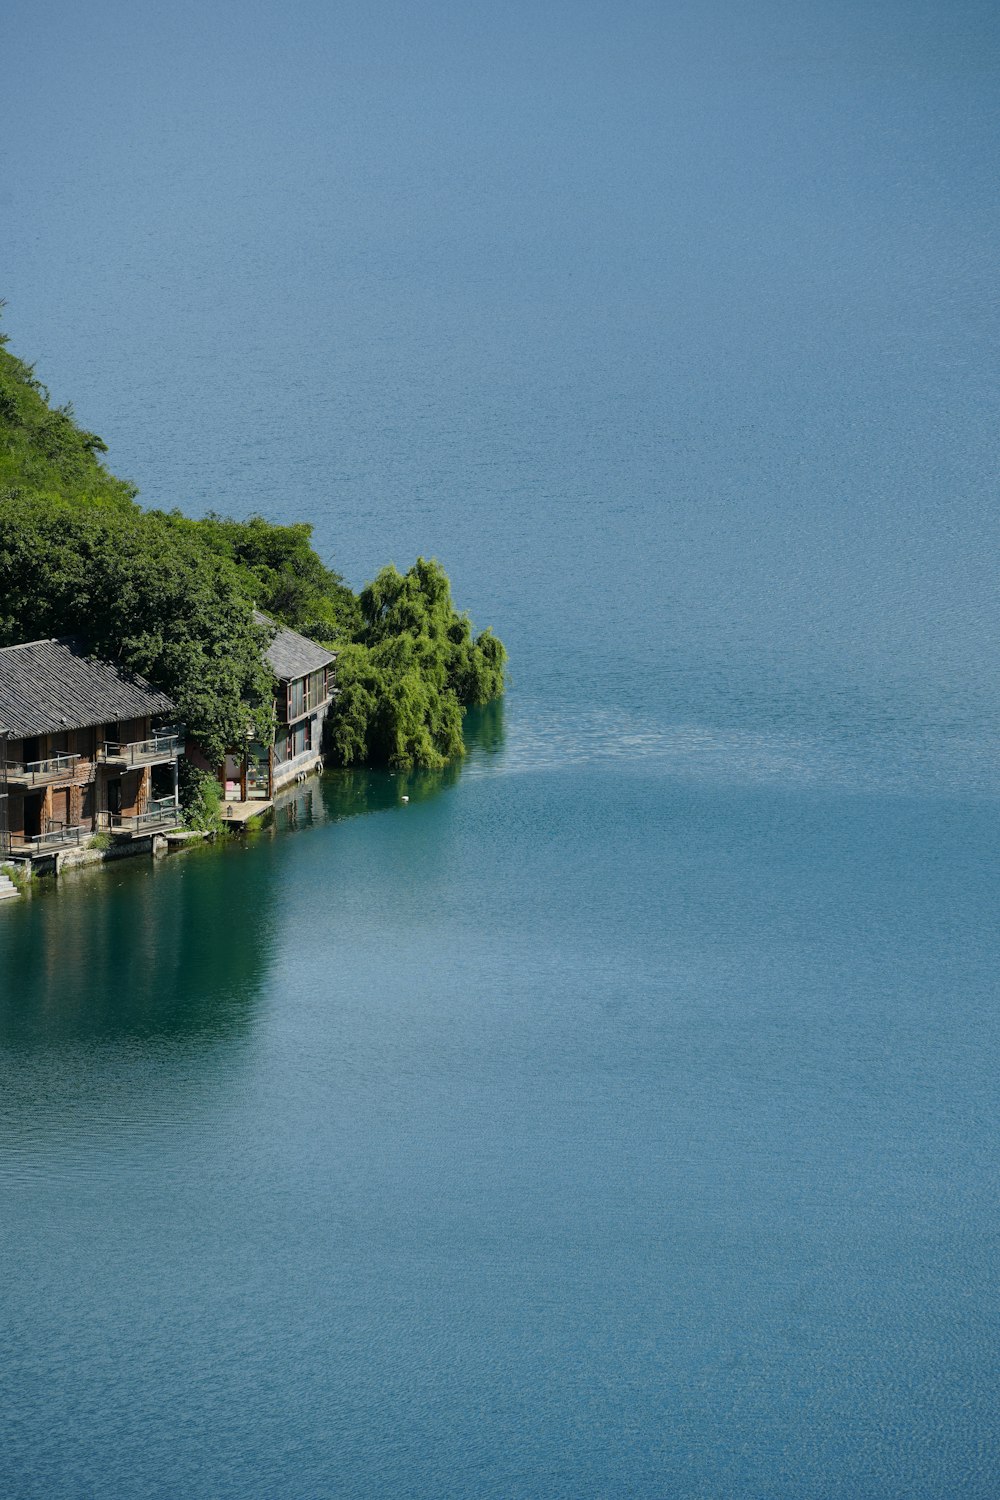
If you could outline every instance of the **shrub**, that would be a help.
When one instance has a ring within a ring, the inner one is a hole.
[[[219,833],[225,828],[222,818],[222,790],[216,778],[210,773],[196,767],[188,761],[182,761],[180,765],[181,785],[181,798],[185,811],[184,815],[186,826],[197,831]]]

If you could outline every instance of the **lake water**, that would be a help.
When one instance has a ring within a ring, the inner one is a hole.
[[[0,911],[0,1493],[14,1497],[679,1497],[990,1497],[998,1494],[998,824],[996,133],[998,14],[990,4],[714,3],[473,7],[231,4],[147,10],[24,6],[5,39],[2,287],[11,342],[156,504],[313,521],[318,547],[357,585],[385,561],[437,554],[478,626],[491,623],[512,651],[508,698],[470,719],[468,760],[440,776],[328,775],[245,842],[70,877]]]

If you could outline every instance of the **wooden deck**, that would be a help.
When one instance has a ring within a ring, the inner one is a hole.
[[[221,814],[223,822],[231,826],[241,826],[268,811],[273,807],[273,801],[256,799],[244,801],[228,799],[222,803]]]

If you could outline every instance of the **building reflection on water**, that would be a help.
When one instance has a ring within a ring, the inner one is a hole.
[[[256,1005],[273,942],[272,861],[247,858],[244,850],[206,847],[155,861],[137,859],[61,877],[57,883],[44,882],[0,927],[0,1046],[51,1045],[64,1041],[157,1038],[217,1039],[245,1028]]]

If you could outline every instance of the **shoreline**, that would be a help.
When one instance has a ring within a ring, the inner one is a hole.
[[[153,831],[140,837],[119,840],[104,848],[68,848],[26,860],[5,857],[0,863],[0,873],[10,876],[18,896],[30,896],[39,881],[56,881],[63,875],[135,858],[161,859],[207,843],[212,844],[246,832],[251,823],[259,827],[267,822],[310,783],[320,781],[324,769],[321,764],[308,773],[293,780],[265,805],[251,804],[260,810],[246,817],[224,818],[221,830],[178,829],[162,832]]]

